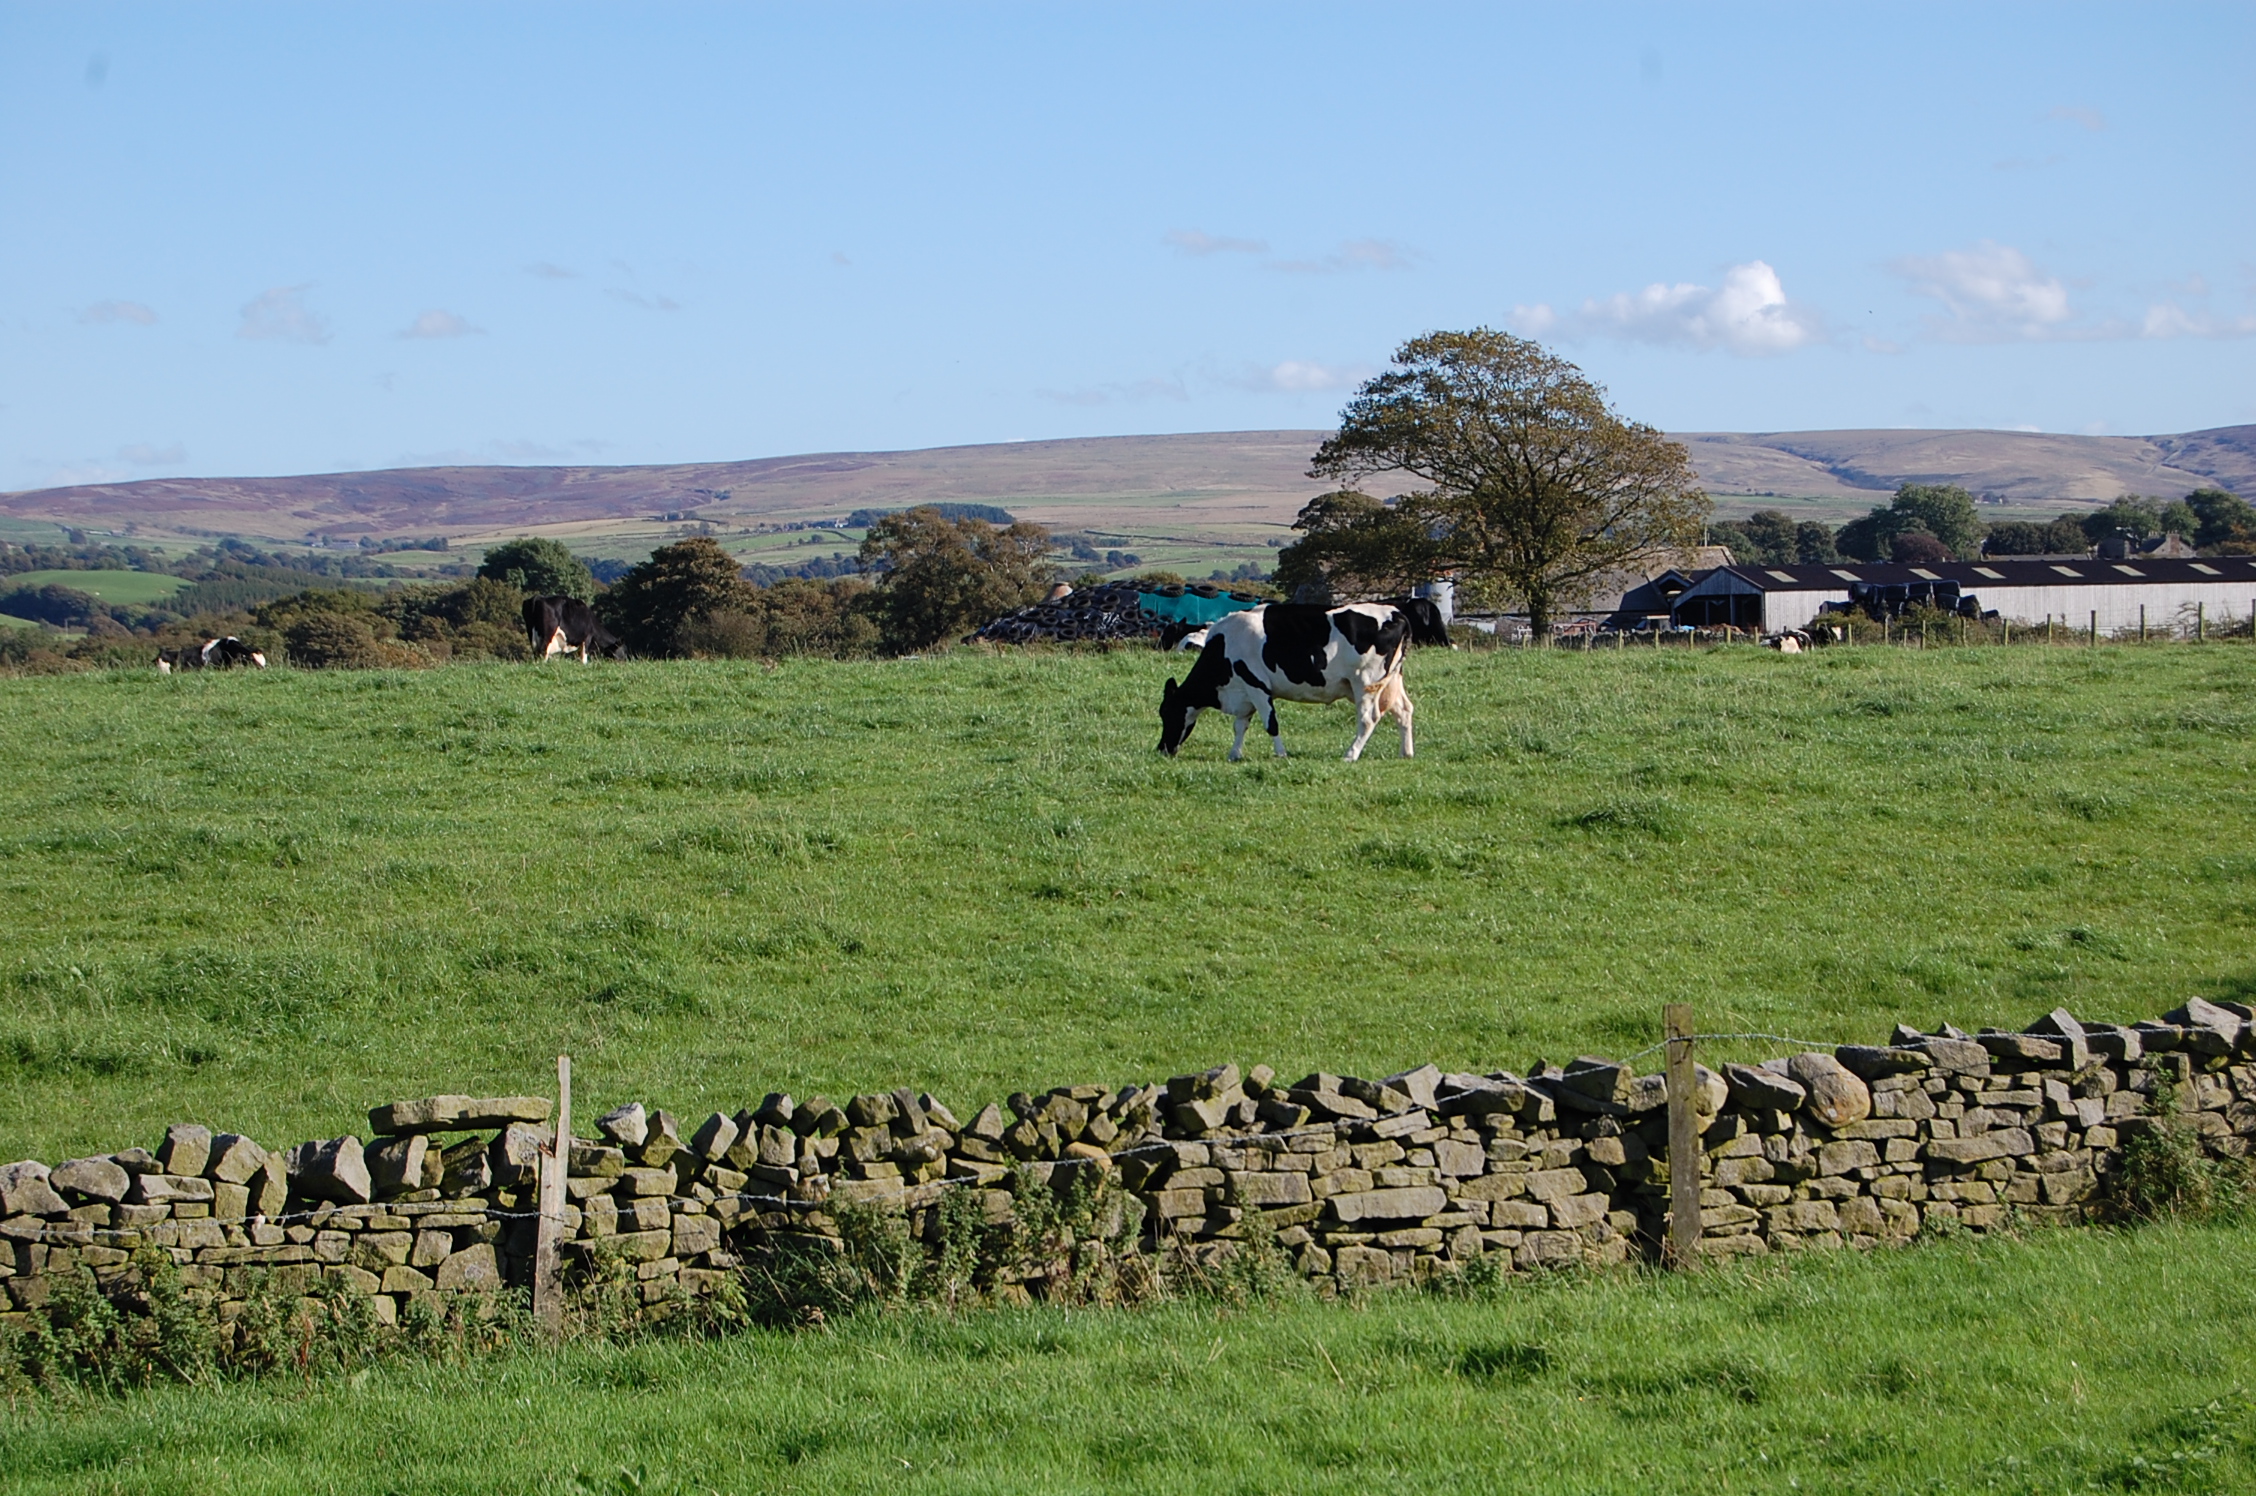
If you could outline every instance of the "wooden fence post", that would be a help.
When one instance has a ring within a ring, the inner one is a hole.
[[[2096,647],[2097,640],[2096,617],[2096,610],[2091,610],[2089,614],[2089,624],[2088,647]]]
[[[563,1318],[560,1247],[571,1141],[571,1067],[568,1055],[557,1056],[558,1101],[553,1137],[541,1157],[539,1201],[533,1288],[534,1314],[551,1333],[561,1331]]]
[[[1696,1085],[1692,1036],[1695,1031],[1691,1008],[1686,1004],[1664,1005],[1664,1033],[1667,1041],[1665,1071],[1667,1094],[1670,1183],[1670,1227],[1666,1253],[1671,1266],[1688,1269],[1695,1262],[1702,1230],[1699,1134],[1694,1100]]]
[[[2197,602],[2196,629],[2196,642],[2205,642],[2206,635],[2205,622],[2205,602]]]

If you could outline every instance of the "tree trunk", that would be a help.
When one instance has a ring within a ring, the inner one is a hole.
[[[1552,629],[1551,597],[1547,589],[1531,589],[1528,594],[1528,611],[1532,642],[1539,646],[1549,645]]]

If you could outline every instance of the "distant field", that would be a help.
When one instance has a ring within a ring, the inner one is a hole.
[[[0,680],[0,1081],[0,1158],[152,1144],[167,1122],[192,1118],[278,1141],[341,1132],[390,1096],[534,1089],[569,1049],[590,1107],[642,1096],[685,1114],[740,1106],[771,1088],[840,1094],[909,1082],[966,1106],[1030,1085],[1157,1078],[1225,1060],[1378,1075],[1427,1060],[1474,1070],[1650,1044],[1662,1001],[1690,999],[1711,1027],[1872,1041],[1893,1021],[2021,1024],[2055,1005],[2118,1021],[2256,987],[2250,947],[2256,654],[2239,645],[2091,649],[1422,653],[1411,662],[1422,755],[1405,763],[1385,730],[1362,765],[1342,765],[1347,709],[1284,708],[1290,762],[1224,763],[1225,728],[1204,724],[1176,762],[1156,755],[1158,684],[1181,660],[1156,654],[955,656],[896,662],[469,667],[403,674],[111,675]]]
[[[1299,508],[1329,485],[1306,472],[1325,429],[1073,438],[899,451],[841,452],[630,467],[443,467],[259,478],[169,478],[0,495],[0,534],[10,522],[62,521],[106,534],[199,538],[231,533],[280,539],[444,536],[470,548],[526,532],[549,534],[609,557],[667,530],[663,515],[689,513],[724,526],[843,517],[854,510],[953,501],[997,504],[1057,530],[1111,530],[1143,540],[1209,547],[1256,547],[1286,532]],[[1781,502],[1835,523],[1858,516],[1905,482],[1953,482],[2000,501],[1989,517],[2016,517],[2103,505],[2126,491],[2175,497],[2206,484],[2256,492],[2256,426],[2163,436],[2105,437],[1993,431],[1850,430],[1752,433],[1676,433],[1726,516]],[[1375,477],[1367,486],[1384,497],[1404,485]]]
[[[182,578],[165,574],[127,570],[42,570],[0,576],[0,592],[57,585],[93,595],[108,603],[145,604],[162,601],[189,584]]]

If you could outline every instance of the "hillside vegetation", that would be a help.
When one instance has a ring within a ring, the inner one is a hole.
[[[1385,728],[1360,766],[1336,761],[1352,730],[1345,707],[1283,709],[1290,761],[1225,764],[1226,726],[1207,722],[1175,762],[1155,754],[1158,683],[1183,661],[1142,651],[843,662],[511,666],[159,678],[149,671],[0,680],[0,918],[0,1157],[49,1157],[154,1142],[165,1123],[189,1118],[279,1141],[342,1132],[392,1096],[538,1089],[559,1049],[574,1053],[584,1107],[643,1097],[685,1114],[742,1105],[771,1088],[836,1095],[908,1083],[969,1105],[1030,1085],[1157,1078],[1228,1059],[1378,1075],[1425,1061],[1474,1070],[1650,1044],[1663,1000],[1694,1001],[1706,1028],[1875,1041],[1894,1020],[2021,1023],[2057,1004],[2112,1021],[2249,990],[2251,657],[2243,645],[2084,649],[1421,653],[1410,664],[1422,755],[1404,763]]]

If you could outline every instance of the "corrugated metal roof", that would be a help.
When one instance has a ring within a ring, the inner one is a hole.
[[[2240,581],[2256,584],[2256,557],[2213,557],[2182,559],[2141,556],[2134,567],[2109,561],[2025,561],[1992,557],[1979,562],[1941,562],[1920,566],[1852,561],[1826,565],[1759,566],[1737,565],[1720,568],[1701,579],[1702,584],[1725,573],[1757,591],[1840,591],[1850,582],[1887,585],[1954,580],[1971,591],[1983,587],[2055,587],[2074,584],[2122,585],[2127,576],[2141,581],[2186,583]]]

